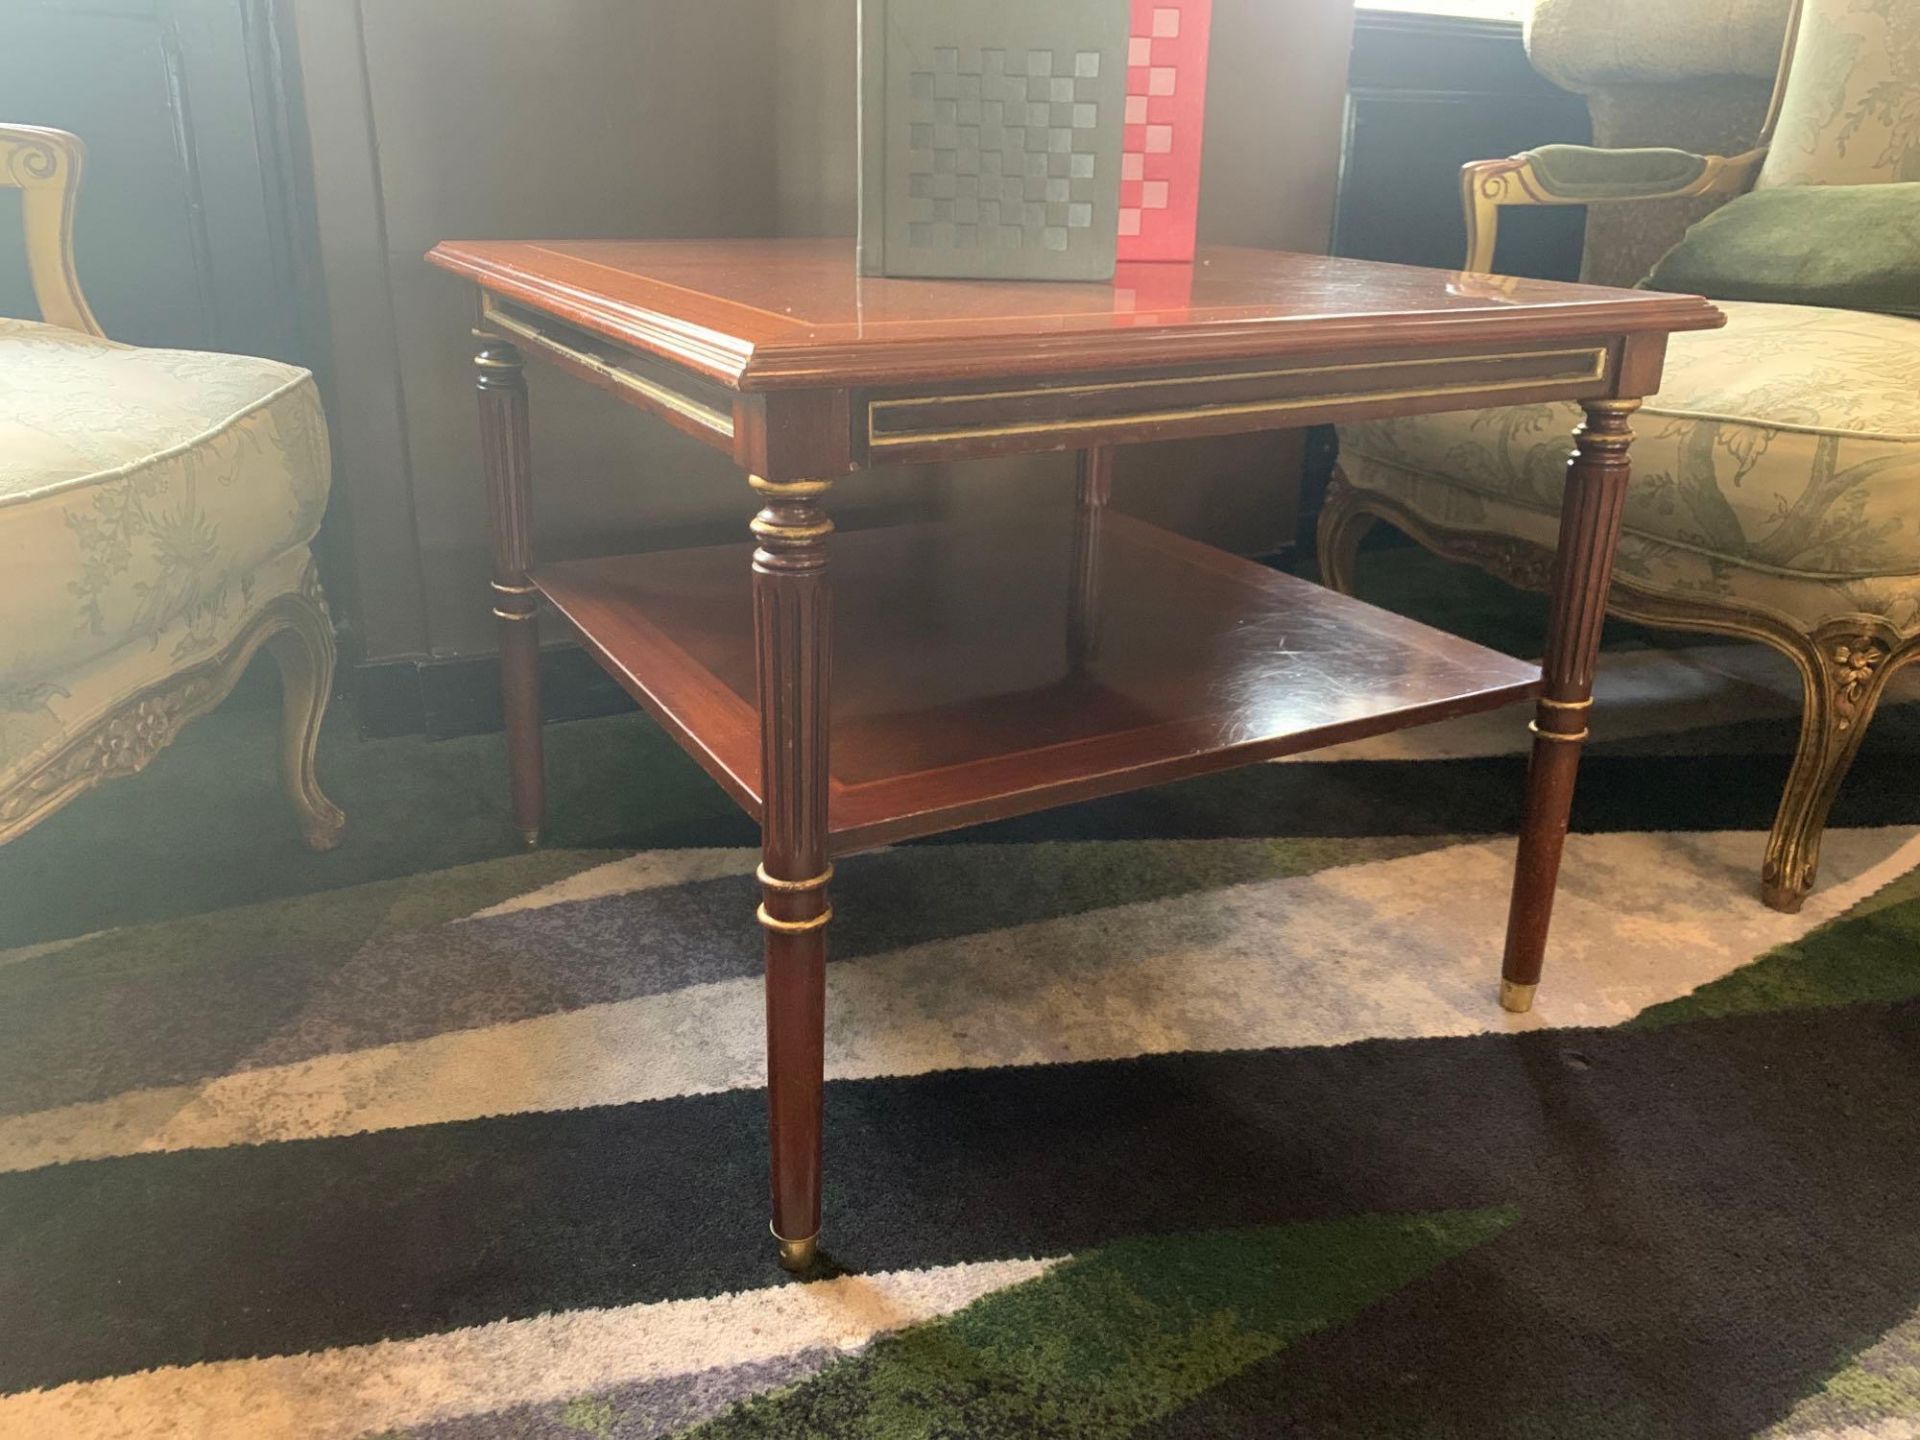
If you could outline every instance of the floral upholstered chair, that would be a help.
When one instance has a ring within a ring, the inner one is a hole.
[[[310,552],[330,485],[328,436],[314,382],[306,370],[232,355],[132,348],[106,340],[87,305],[72,264],[71,229],[84,152],[77,138],[56,130],[0,126],[0,186],[21,190],[30,277],[42,320],[0,319],[0,842],[13,838],[98,781],[138,771],[187,723],[223,700],[262,644],[274,653],[283,682],[283,777],[307,843],[320,850],[338,844],[344,819],[315,783],[313,754],[335,667],[334,641]]]
[[[1890,674],[1920,653],[1920,320],[1897,314],[1718,299],[1730,322],[1724,330],[1673,336],[1661,392],[1636,415],[1633,470],[1610,605],[1612,613],[1653,625],[1760,639],[1792,659],[1804,683],[1800,741],[1763,862],[1762,897],[1776,909],[1795,911],[1814,882],[1824,821]],[[1920,180],[1920,0],[1806,0],[1792,7],[1778,83],[1756,148],[1728,158],[1675,151],[1557,147],[1465,167],[1471,271],[1490,268],[1499,207],[1516,204],[1610,204],[1675,197],[1728,197],[1763,187],[1856,186]],[[1438,554],[1474,563],[1516,584],[1544,589],[1550,574],[1574,406],[1534,405],[1343,427],[1340,466],[1320,522],[1321,569],[1331,586],[1351,589],[1358,538],[1375,520],[1387,521]],[[1617,25],[1640,8],[1656,27],[1694,8],[1667,0],[1617,0],[1603,9]]]

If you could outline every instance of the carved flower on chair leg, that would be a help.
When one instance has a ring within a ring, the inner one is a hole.
[[[1888,656],[1888,647],[1882,642],[1869,638],[1837,641],[1828,652],[1835,694],[1838,728],[1844,730],[1851,728],[1867,689],[1876,671]]]
[[[104,767],[116,771],[128,771],[140,769],[166,744],[171,728],[167,709],[150,699],[115,717],[109,724],[100,739],[100,761]]]

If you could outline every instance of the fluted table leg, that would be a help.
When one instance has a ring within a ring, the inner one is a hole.
[[[1076,518],[1069,598],[1067,647],[1070,668],[1077,674],[1098,657],[1101,619],[1101,588],[1102,522],[1111,494],[1114,452],[1110,447],[1094,447],[1078,452],[1076,471]]]
[[[489,330],[474,330],[479,346],[474,362],[494,559],[492,587],[500,635],[502,698],[507,737],[514,823],[528,847],[538,844],[544,811],[544,772],[539,685],[538,595],[531,583],[531,454],[527,391],[521,355],[515,347]]]
[[[1522,1013],[1531,1007],[1540,976],[1582,744],[1588,736],[1594,674],[1629,476],[1630,416],[1640,406],[1638,399],[1584,401],[1585,422],[1577,434],[1563,502],[1540,695],[1532,727],[1534,737],[1507,932],[1500,995],[1504,1008]]]
[[[831,656],[831,596],[826,539],[833,529],[820,504],[829,482],[771,483],[753,479],[766,504],[751,524],[759,543],[752,559],[757,686],[762,741],[762,841],[760,922],[765,932],[765,980],[773,1232],[784,1268],[803,1272],[815,1259],[820,1224],[826,932],[829,921],[828,799]]]

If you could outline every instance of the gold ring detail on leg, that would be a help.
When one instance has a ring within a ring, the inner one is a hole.
[[[828,520],[802,525],[787,525],[757,515],[749,524],[750,532],[764,539],[797,542],[822,538],[833,533],[835,527],[832,521]]]
[[[788,482],[773,482],[751,473],[747,479],[752,488],[764,494],[785,498],[813,498],[826,493],[831,489],[833,481],[827,480],[808,480]]]
[[[772,916],[763,904],[757,907],[757,921],[768,930],[782,934],[803,934],[825,927],[834,916],[830,905],[820,915],[807,920],[795,921],[782,920]]]
[[[1589,737],[1591,730],[1584,728],[1574,733],[1561,733],[1541,729],[1536,722],[1530,721],[1528,725],[1529,730],[1538,738],[1547,740],[1574,743],[1582,742]]]
[[[532,610],[525,612],[510,612],[494,606],[493,613],[500,620],[512,622],[523,622],[537,619],[537,610]]]
[[[812,879],[796,881],[776,879],[768,873],[764,865],[756,866],[756,877],[763,886],[784,893],[800,893],[823,888],[830,882],[834,874],[834,868],[830,863],[824,872]]]
[[[779,1236],[769,1223],[769,1230],[777,1242],[780,1266],[791,1273],[802,1273],[810,1268],[817,1257],[819,1232],[803,1239],[791,1240]]]
[[[509,584],[497,581],[490,581],[490,586],[496,593],[507,595],[535,595],[539,593],[537,586]]]
[[[1500,1002],[1503,1008],[1512,1013],[1526,1013],[1532,1008],[1538,983],[1524,984],[1507,980],[1503,976],[1500,987]]]
[[[1578,701],[1563,701],[1542,696],[1536,698],[1536,703],[1541,706],[1553,709],[1567,711],[1581,711],[1590,709],[1594,703],[1591,697]]]

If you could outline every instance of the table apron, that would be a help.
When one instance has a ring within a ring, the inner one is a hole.
[[[775,478],[828,476],[865,465],[908,464],[1226,435],[1455,410],[1590,399],[1622,393],[1638,379],[1637,350],[1630,338],[1603,334],[1495,349],[1385,350],[1257,361],[1199,370],[1104,372],[1034,383],[934,382],[908,387],[743,393],[653,356],[598,337],[531,307],[485,293],[481,323],[538,356],[729,454],[745,468]]]
[[[871,392],[855,397],[856,449],[870,463],[899,463],[1228,434],[1381,417],[1610,395],[1619,371],[1620,344],[1605,337],[1548,348],[1284,363],[1199,373],[1044,384],[987,390]]]
[[[652,412],[679,428],[720,448],[731,449],[736,432],[735,393],[679,367],[599,338],[548,315],[489,294],[482,297],[482,325],[503,334],[532,353],[642,409]]]

